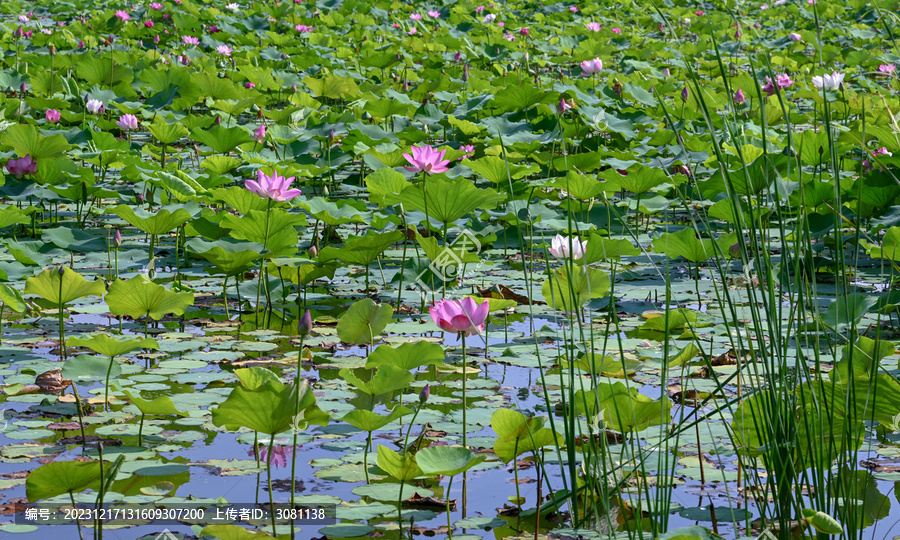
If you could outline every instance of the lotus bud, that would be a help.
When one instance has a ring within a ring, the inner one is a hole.
[[[735,104],[740,105],[742,105],[746,100],[746,98],[744,94],[741,89],[738,89],[734,96],[733,100]]]
[[[314,258],[318,256],[318,251],[317,247],[314,245],[308,249],[308,254],[312,257]]]
[[[20,86],[20,90],[23,94],[26,93],[27,89],[26,83],[23,82]]]
[[[64,276],[65,272],[65,267],[64,265],[60,265],[57,271],[59,276]]]
[[[215,125],[220,126],[222,121],[220,115],[217,115],[217,116],[215,120]]]
[[[687,87],[685,86],[682,90],[680,96],[683,102],[687,101],[689,97],[689,91]]]
[[[14,35],[17,39],[20,38],[24,35],[24,32],[21,25],[14,31]]]
[[[740,245],[736,242],[730,247],[729,251],[730,255],[734,258],[740,258],[741,254]]]
[[[114,237],[115,244],[117,248],[121,246],[122,241],[122,237],[119,229],[116,229],[116,231]]]
[[[419,402],[422,404],[426,403],[430,396],[430,385],[426,384],[424,388],[421,391],[419,395]]]
[[[292,93],[296,93],[297,91],[297,86],[296,84],[292,84],[291,89]]]
[[[302,338],[309,334],[312,330],[313,324],[310,311],[307,310],[298,322],[298,333]]]

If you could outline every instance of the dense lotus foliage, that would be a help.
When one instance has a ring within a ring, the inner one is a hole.
[[[888,537],[899,517],[900,385],[898,378],[900,235],[900,99],[897,0],[685,2],[291,0],[254,2],[186,0],[123,2],[15,0],[0,5],[0,378],[0,531],[11,538],[166,538],[164,528],[183,538],[490,538],[503,539]],[[83,519],[36,524],[23,518],[27,509],[135,504],[157,509],[189,504],[210,508],[246,505],[324,510],[327,522],[282,515],[222,522]]]

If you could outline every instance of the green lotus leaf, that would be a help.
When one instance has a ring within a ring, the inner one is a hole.
[[[27,279],[24,293],[38,295],[52,304],[59,306],[67,304],[74,300],[89,296],[102,296],[106,291],[103,281],[88,281],[77,272],[68,267],[64,267],[64,273],[61,277],[57,268],[48,268],[38,275]]]
[[[461,446],[430,446],[419,450],[416,454],[416,461],[424,474],[433,476],[437,475],[454,476],[467,470],[484,461],[487,456],[480,454]]]
[[[364,431],[371,432],[382,428],[396,419],[406,415],[413,414],[413,410],[399,404],[392,408],[389,415],[380,415],[371,411],[360,409],[356,409],[346,414],[340,421],[346,422],[355,427]]]
[[[367,266],[373,262],[387,249],[393,244],[405,238],[403,232],[399,231],[380,233],[369,231],[367,235],[348,238],[344,247],[338,248],[330,246],[323,249],[318,256],[321,263],[339,259],[347,263]]]
[[[25,301],[21,293],[8,285],[0,283],[0,300],[5,308],[7,308],[18,313],[24,313],[27,308]]]
[[[70,144],[62,135],[44,136],[33,126],[28,124],[19,123],[8,126],[0,137],[0,142],[13,148],[18,156],[30,155],[33,160],[39,161],[44,159],[61,155],[70,148]]]
[[[267,381],[255,390],[249,390],[241,386],[234,388],[226,401],[212,410],[213,425],[224,426],[230,431],[243,427],[273,436],[299,424],[327,425],[329,417],[316,406],[316,399],[306,380],[298,379],[290,385],[285,385],[275,380]]]
[[[429,217],[445,224],[453,222],[467,216],[476,210],[488,210],[494,208],[505,198],[494,190],[477,188],[470,180],[463,178],[450,179],[428,178],[424,182],[406,187],[396,200],[403,205],[405,210],[415,210],[427,212]]]
[[[374,375],[370,381],[365,382],[358,378],[350,369],[344,368],[339,371],[339,376],[362,392],[373,396],[387,393],[405,388],[408,384],[414,380],[414,376],[408,371],[404,369],[390,365],[381,365],[377,369]]]
[[[87,337],[70,337],[67,341],[67,345],[73,347],[86,347],[99,354],[109,357],[113,357],[125,354],[136,349],[159,349],[159,344],[155,339],[137,338],[114,337],[107,334],[94,334]]]
[[[106,297],[106,301],[113,315],[127,315],[135,319],[144,316],[149,316],[156,320],[161,320],[167,313],[179,316],[184,314],[187,307],[193,305],[194,295],[190,292],[173,292],[151,281],[145,275],[140,275],[126,281],[119,279],[110,285],[109,292]]]
[[[494,452],[504,463],[508,463],[523,453],[532,451],[555,442],[556,436],[551,429],[543,427],[544,417],[527,417],[520,412],[509,409],[499,409],[491,415],[491,428],[499,435],[494,447]]]
[[[416,455],[407,453],[401,454],[379,444],[377,456],[377,463],[380,468],[395,478],[404,482],[408,482],[419,477],[424,476],[422,469],[416,464]]]
[[[29,502],[33,502],[43,499],[48,499],[66,493],[75,493],[90,489],[99,490],[101,482],[101,465],[99,461],[80,462],[76,461],[58,461],[43,465],[31,471],[26,478],[26,494]]]
[[[667,256],[674,259],[680,257],[692,262],[702,262],[718,256],[720,254],[727,254],[730,248],[737,240],[736,234],[724,235],[715,240],[711,239],[698,239],[693,228],[686,228],[674,233],[666,233],[653,241],[653,250],[657,253],[663,253]]]
[[[148,234],[155,235],[162,235],[171,231],[193,219],[193,213],[184,205],[177,205],[172,204],[161,207],[155,214],[139,208],[135,209],[128,205],[120,205],[108,211],[117,215],[133,226]]]
[[[545,281],[542,286],[542,293],[546,302],[555,309],[570,311],[578,309],[593,298],[602,298],[609,293],[611,282],[609,276],[603,271],[589,267],[585,267],[577,263],[571,268],[567,265],[560,267],[553,271],[552,276]]]
[[[189,416],[188,411],[183,411],[177,408],[172,400],[169,396],[160,396],[150,401],[141,398],[139,393],[125,388],[122,392],[130,401],[134,405],[145,415],[173,415],[183,417]]]
[[[388,304],[377,304],[368,297],[353,304],[343,315],[338,322],[337,329],[338,335],[344,343],[361,344],[374,342],[390,321],[393,314],[393,308]]]
[[[422,341],[404,343],[396,347],[385,345],[381,345],[369,354],[366,361],[366,367],[371,368],[383,365],[389,365],[409,371],[427,365],[439,366],[443,364],[444,354],[443,348],[439,345]]]

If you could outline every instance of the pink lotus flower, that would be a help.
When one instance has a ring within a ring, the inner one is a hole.
[[[481,13],[485,10],[485,6],[483,5],[481,5],[475,8],[475,12],[480,14]]]
[[[48,122],[54,124],[60,121],[61,117],[60,112],[54,109],[48,109],[45,114],[45,117]]]
[[[115,17],[119,18],[121,22],[124,22],[130,19],[131,17],[128,13],[122,10],[117,10],[115,13]]]
[[[280,176],[274,170],[272,176],[265,175],[262,170],[258,170],[257,175],[259,181],[249,180],[245,181],[245,187],[252,192],[264,198],[273,200],[277,202],[284,202],[299,196],[302,192],[298,189],[289,189],[296,177],[291,177],[287,178]]]
[[[416,20],[417,21],[422,20],[422,15],[418,13],[414,13],[410,15],[410,19],[412,20]]]
[[[877,156],[884,155],[892,156],[892,152],[888,151],[886,147],[881,147],[883,148],[878,149],[873,152],[873,156]],[[872,169],[872,163],[868,159],[864,159],[862,163],[863,168],[868,172]],[[883,169],[879,168],[879,171],[883,171]]]
[[[616,27],[617,28],[613,28],[612,31],[615,34],[619,34],[621,33],[621,29]]]
[[[699,10],[695,12],[696,17],[697,16],[703,16],[705,11]]]
[[[802,35],[798,33],[793,32],[788,35],[791,41],[801,41],[802,39]]]
[[[580,10],[575,6],[570,6],[569,9],[569,11],[573,13],[576,13]]]
[[[528,36],[530,32],[528,28],[521,28],[520,31],[520,35],[524,36]]]
[[[154,22],[152,21],[144,21],[143,24],[145,28],[153,28],[154,26]]]
[[[138,129],[138,121],[135,115],[130,114],[126,114],[121,116],[119,120],[115,123],[123,130],[128,131],[132,131]]]
[[[568,103],[566,102],[565,97],[562,97],[559,103],[556,108],[558,114],[562,115],[566,112],[565,111],[570,109],[573,107]]]
[[[774,84],[770,77],[766,76],[765,82],[767,83],[761,89],[769,96],[776,94],[776,88],[786,88],[792,85],[794,83],[787,74],[776,75]]]
[[[572,243],[570,252],[569,238],[557,234],[551,242],[551,246],[548,250],[551,255],[558,258],[571,258],[575,260],[582,259],[587,245],[587,241],[582,241],[576,238],[571,240]]]
[[[152,2],[150,5],[150,8],[154,10],[159,10],[163,9],[164,6],[160,3],[156,2]]]
[[[433,10],[431,10],[427,12],[428,15],[433,18],[440,18],[441,15],[440,12]]]
[[[465,152],[459,159],[461,160],[474,155],[475,149],[474,145],[461,145],[459,149]]]
[[[451,162],[443,159],[447,150],[438,151],[428,144],[421,147],[412,146],[411,151],[411,155],[404,153],[403,156],[411,165],[403,167],[408,171],[416,173],[423,172],[427,174],[436,174],[445,172],[450,169],[446,166]]]
[[[220,54],[227,57],[230,57],[233,50],[230,46],[226,45],[220,45],[216,47],[216,51]]]
[[[308,26],[303,24],[299,24],[295,26],[295,31],[302,33],[309,33],[313,31],[315,27],[311,26]]]
[[[93,99],[89,99],[86,103],[86,108],[89,113],[94,114],[102,114],[105,110],[105,106],[101,101]]]
[[[590,75],[598,73],[602,70],[603,66],[602,60],[598,58],[594,58],[596,59],[583,61],[580,65],[585,75]]]
[[[255,83],[248,81],[246,82],[245,83],[245,88],[248,89],[253,89],[256,87]]]
[[[878,70],[879,72],[887,75],[892,76],[896,73],[896,65],[892,63],[883,65],[879,65]]]
[[[489,312],[489,299],[478,305],[471,297],[460,300],[445,299],[437,302],[429,310],[433,322],[443,330],[449,332],[463,333],[468,336],[483,332],[485,328],[485,322]]]
[[[599,23],[595,22],[588,22],[586,25],[587,29],[595,32],[599,31],[603,28],[602,27]]]
[[[6,166],[8,171],[16,178],[20,178],[25,175],[36,174],[36,161],[32,160],[31,155],[25,155],[27,156],[17,159],[8,159]]]
[[[293,449],[289,446],[273,445],[271,460],[271,465],[276,468],[281,467],[286,467],[289,461],[288,457],[292,455]],[[266,444],[260,444],[258,448],[258,458],[261,463],[269,463],[269,446]],[[248,451],[248,456],[254,457],[254,449],[251,447]]]
[[[257,143],[261,143],[265,141],[266,135],[266,127],[264,123],[254,130],[254,136],[257,142]]]
[[[503,34],[504,39],[509,40],[507,41],[513,42],[517,39],[516,38],[512,33],[509,32],[507,32]]]
[[[414,35],[417,33],[417,29],[414,27],[408,31],[408,35]]]

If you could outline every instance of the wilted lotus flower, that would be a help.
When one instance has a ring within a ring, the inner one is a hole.
[[[587,241],[582,241],[576,238],[572,240],[571,253],[570,251],[569,238],[557,233],[551,242],[551,246],[548,250],[551,255],[558,258],[571,258],[575,260],[582,259],[586,249]]]
[[[462,333],[468,336],[483,332],[485,328],[485,322],[489,312],[489,300],[485,300],[482,304],[476,304],[472,298],[465,298],[460,301],[455,299],[446,299],[438,301],[429,310],[432,321],[444,331]]]
[[[119,18],[121,22],[124,22],[130,19],[131,17],[128,13],[122,10],[117,10],[115,13],[115,17]]]
[[[596,59],[583,61],[580,65],[585,75],[589,75],[593,74],[598,73],[602,70],[603,66],[602,60],[599,58],[594,58]]]
[[[61,117],[60,112],[54,109],[48,109],[45,114],[45,117],[48,122],[54,124],[60,121]]]
[[[451,162],[443,159],[447,150],[438,151],[428,144],[421,147],[417,146],[412,146],[411,151],[411,155],[404,153],[403,156],[411,165],[403,167],[408,171],[416,173],[423,172],[427,174],[436,174],[445,172],[450,169],[446,166]]]
[[[814,86],[819,89],[830,90],[837,90],[841,85],[845,76],[845,74],[835,71],[830,75],[826,74],[823,76],[815,76],[811,78]]]
[[[92,114],[102,114],[105,110],[105,105],[100,101],[95,99],[91,99],[87,101],[86,106],[87,111]]]
[[[138,121],[135,115],[130,114],[126,114],[121,116],[119,120],[115,123],[123,130],[128,131],[138,130]]]
[[[21,178],[22,176],[34,174],[36,173],[36,161],[33,160],[30,155],[25,155],[27,156],[17,159],[8,159],[6,166],[8,171],[16,178]]]

